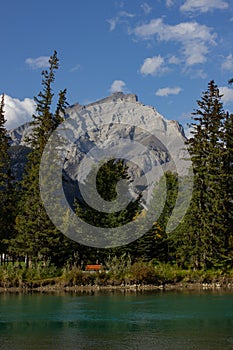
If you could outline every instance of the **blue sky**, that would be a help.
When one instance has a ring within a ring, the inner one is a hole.
[[[190,120],[190,115],[210,80],[214,79],[224,94],[223,100],[226,110],[233,111],[233,88],[226,83],[233,75],[233,47],[232,43],[233,23],[233,4],[231,0],[160,0],[146,1],[132,0],[125,1],[103,0],[68,0],[64,1],[42,0],[38,2],[30,0],[8,0],[1,3],[1,20],[0,24],[2,36],[1,40],[0,93],[6,93],[6,116],[8,128],[15,127],[30,119],[33,109],[33,98],[41,89],[41,70],[47,67],[48,57],[57,49],[60,67],[56,75],[55,92],[66,87],[68,91],[67,97],[70,104],[78,102],[84,104],[103,98],[115,91],[137,94],[140,102],[153,106],[168,119],[178,120],[184,127]]]

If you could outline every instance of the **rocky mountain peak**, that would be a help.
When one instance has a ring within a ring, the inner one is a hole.
[[[116,92],[109,96],[84,106],[78,103],[70,106],[66,109],[66,119],[69,124],[70,131],[75,139],[74,143],[70,147],[64,166],[65,169],[74,182],[80,173],[79,164],[89,150],[97,144],[99,148],[103,147],[107,149],[112,145],[124,141],[130,140],[138,144],[142,144],[152,150],[156,153],[156,162],[163,166],[164,170],[169,169],[174,170],[174,165],[179,159],[180,172],[185,166],[181,158],[186,154],[182,148],[184,144],[185,136],[182,126],[176,121],[168,120],[161,115],[154,107],[145,105],[138,101],[138,97],[134,94],[125,94],[122,92]],[[24,147],[23,151],[25,154],[25,146],[29,146],[24,140],[31,134],[32,128],[29,122],[9,131],[12,147],[17,147],[17,155],[20,151],[20,147]],[[149,159],[145,158],[143,168],[144,173],[151,171],[153,165]],[[80,178],[84,179],[86,175],[86,171],[82,169]]]
[[[137,95],[133,94],[125,94],[122,92],[115,92],[109,96],[94,102],[92,102],[86,105],[82,105],[78,103],[71,105],[67,108],[67,113],[68,115],[71,111],[73,112],[74,110],[78,112],[79,111],[89,107],[103,104],[108,103],[115,102],[113,103],[125,102],[129,102],[134,103],[138,102],[138,98]]]

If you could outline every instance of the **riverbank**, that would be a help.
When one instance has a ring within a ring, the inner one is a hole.
[[[58,292],[90,290],[98,291],[99,290],[121,290],[130,291],[153,290],[167,290],[178,289],[189,290],[222,289],[233,290],[233,270],[214,269],[206,270],[182,269],[176,265],[166,264],[153,264],[149,262],[140,261],[132,264],[116,264],[107,270],[97,271],[84,271],[76,266],[69,266],[59,269],[52,265],[46,267],[39,265],[33,268],[22,267],[15,265],[0,266],[0,292],[29,292],[33,291],[44,292]]]
[[[30,283],[15,287],[14,286],[8,287],[0,287],[0,293],[30,293],[34,292],[47,293],[58,293],[71,292],[75,293],[90,292],[102,292],[106,291],[111,292],[117,291],[125,293],[132,292],[155,291],[183,291],[203,291],[207,290],[218,291],[224,291],[233,292],[233,279],[226,282],[198,283],[200,282],[190,283],[192,282],[171,283],[160,285],[146,284],[118,285],[107,285],[103,286],[99,285],[77,285],[69,286],[59,283],[54,283],[54,281],[51,283],[45,283],[45,281]]]

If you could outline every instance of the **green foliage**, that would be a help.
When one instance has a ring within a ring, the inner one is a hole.
[[[94,190],[95,182],[97,190],[102,199],[107,202],[111,202],[115,200],[118,194],[117,191],[117,183],[121,180],[126,180],[122,185],[126,188],[121,194],[122,198],[127,200],[129,197],[128,187],[130,180],[127,171],[127,167],[123,160],[119,159],[110,159],[101,166],[96,177],[96,169],[94,168],[90,171],[86,178],[83,190],[87,192],[93,203],[96,196]],[[130,222],[134,219],[134,217],[140,213],[142,209],[140,203],[140,194],[137,199],[133,200],[122,210],[117,209],[116,205],[113,203],[112,208],[112,212],[107,212],[105,202],[99,210],[95,209],[87,204],[82,198],[75,201],[75,211],[79,218],[96,227],[117,228]],[[114,237],[110,236],[106,229],[106,239],[109,239],[112,245],[118,246],[118,237],[116,234]],[[83,247],[83,251],[96,252],[96,248]],[[127,238],[127,228],[124,233]],[[111,250],[107,250],[107,255],[108,255]],[[102,256],[105,253],[101,250]],[[119,245],[121,244],[121,240],[120,240]],[[120,239],[122,236],[119,235]],[[115,249],[113,249],[114,253]],[[80,232],[81,234],[81,227]]]
[[[39,176],[40,160],[45,146],[51,134],[63,119],[66,104],[66,89],[60,92],[56,110],[54,114],[51,111],[54,94],[52,88],[55,78],[55,72],[59,66],[59,61],[55,50],[49,61],[50,65],[49,70],[42,71],[42,90],[35,99],[36,105],[36,113],[33,117],[33,133],[28,141],[33,149],[29,154],[25,173],[21,185],[20,200],[18,214],[16,220],[16,228],[18,232],[17,236],[12,243],[11,252],[23,256],[28,256],[28,260],[29,264],[35,264],[42,259],[45,261],[51,259],[59,265],[64,263],[65,254],[69,244],[67,239],[59,232],[56,229],[48,217],[43,205],[40,194],[39,181]],[[59,255],[63,255],[62,259]]]
[[[142,261],[136,261],[132,266],[130,271],[131,279],[135,284],[160,284],[159,281],[158,277],[156,274],[156,272],[153,266],[149,264]]]
[[[9,169],[9,153],[8,155],[9,147],[9,141],[7,135],[7,131],[5,127],[6,119],[5,121],[4,101],[4,93],[1,98],[0,105],[0,145],[1,149],[0,160],[0,175],[1,173],[0,182],[0,186],[4,186],[7,178],[7,174]]]
[[[179,266],[168,263],[164,264],[153,260],[149,262],[139,260],[133,263],[128,255],[124,255],[119,258],[115,257],[107,263],[101,272],[86,272],[76,266],[71,267],[67,265],[62,269],[58,269],[55,265],[49,264],[45,266],[41,263],[34,267],[29,269],[22,263],[18,263],[14,264],[10,263],[0,266],[0,287],[7,288],[13,287],[26,288],[34,288],[53,285],[57,288],[80,286],[79,287],[113,286],[118,287],[131,287],[147,285],[161,286],[179,284],[185,286],[190,283],[195,284],[202,284],[204,288],[215,287],[217,283],[226,286],[233,281],[233,270],[226,271],[220,268],[195,270],[191,268],[187,269],[183,269]]]
[[[167,223],[173,211],[176,202],[178,190],[178,180],[177,175],[170,172],[166,172],[154,190],[153,197],[150,203],[150,211],[152,216],[151,221],[153,221],[157,215],[158,219],[154,223],[150,230],[141,237],[134,242],[128,245],[128,251],[131,255],[133,260],[142,259],[145,261],[149,261],[152,259],[156,259],[165,262],[170,261],[171,257],[170,256],[171,251],[170,242],[170,238],[166,231]],[[161,193],[161,188],[166,185],[166,198],[161,198],[165,195]],[[158,217],[157,213],[161,211],[161,204],[164,200],[164,205],[161,213]]]
[[[198,269],[203,268],[210,268],[217,265],[221,260],[227,264],[232,258],[230,245],[232,224],[232,164],[232,129],[230,126],[232,122],[228,114],[224,111],[218,87],[212,80],[208,85],[208,90],[203,93],[202,99],[197,101],[198,107],[193,113],[192,136],[187,143],[193,166],[194,176],[194,187],[192,201],[184,221],[176,231],[175,239],[176,243],[176,258],[183,266],[186,264]]]
[[[96,184],[96,188],[100,196],[106,201],[110,202],[115,200],[117,196],[116,186],[119,181],[124,179],[129,183],[129,177],[127,171],[127,167],[122,160],[111,159],[104,163],[100,168],[95,178],[95,169],[91,170],[85,181],[85,187],[86,187],[90,197],[94,198],[93,190],[93,184]],[[106,213],[104,205],[99,211],[90,207],[83,201],[76,199],[76,212],[78,216],[94,226],[107,227],[117,227],[131,221],[136,214],[141,211],[139,200],[140,202],[140,197],[136,200],[130,202],[126,209],[120,211],[116,210],[111,213]],[[125,186],[124,196],[128,196],[128,189],[126,183]]]
[[[4,95],[2,95],[0,106],[0,254],[4,253],[5,255],[8,251],[8,243],[10,239],[14,236],[14,221],[16,212],[17,202],[17,193],[14,187],[14,183],[11,171],[11,167],[9,151],[10,147],[9,140],[7,136],[7,131],[5,127],[5,122],[4,99]]]
[[[38,281],[42,281],[51,278],[55,278],[61,275],[61,270],[57,268],[54,264],[49,264],[45,266],[42,264],[38,264],[37,267],[32,268],[28,269],[24,263],[18,263],[14,264],[8,263],[0,267],[0,286],[9,288],[10,287],[22,287],[27,286],[31,283]]]
[[[118,257],[116,255],[111,257],[110,255],[107,260],[105,262],[106,269],[108,270],[112,279],[116,281],[116,280],[120,281],[126,277],[129,277],[132,261],[131,263],[131,258],[129,254],[127,254],[125,253]]]

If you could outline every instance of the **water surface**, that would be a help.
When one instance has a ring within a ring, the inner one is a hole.
[[[199,349],[224,350],[233,349],[233,294],[217,292],[169,292],[125,293],[63,294],[0,294],[0,349],[9,350],[62,350],[89,349],[102,350],[145,349],[172,350],[181,349],[186,350]]]

